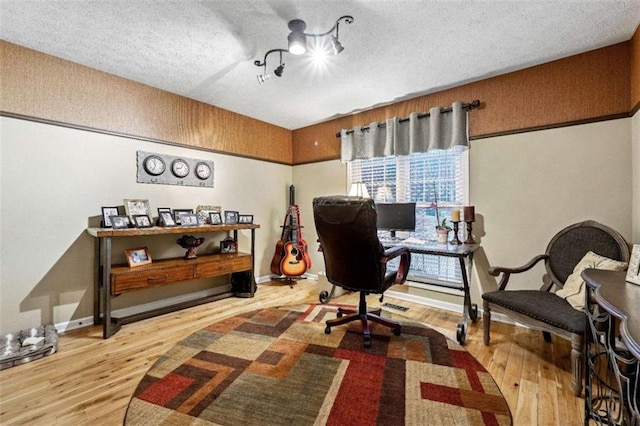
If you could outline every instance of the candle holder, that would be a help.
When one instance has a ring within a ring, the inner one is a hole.
[[[466,224],[467,235],[467,239],[464,242],[464,244],[474,244],[477,242],[473,239],[472,232],[472,225],[473,221],[467,221]]]
[[[463,243],[459,240],[458,236],[459,224],[460,221],[451,221],[453,225],[453,238],[450,242],[450,244],[455,245],[460,245]]]

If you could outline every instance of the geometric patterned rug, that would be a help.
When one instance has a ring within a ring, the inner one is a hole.
[[[325,320],[333,319],[338,305],[299,305],[253,311],[217,322],[185,338],[155,362],[139,384],[129,404],[125,420],[126,425],[445,425],[511,425],[512,421],[508,406],[492,377],[462,346],[422,324],[402,322],[402,334],[396,337],[385,327],[371,322],[372,346],[364,349],[359,322],[332,328],[331,334],[324,334]]]

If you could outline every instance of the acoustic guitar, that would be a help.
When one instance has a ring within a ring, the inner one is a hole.
[[[289,212],[290,222],[290,241],[286,242],[283,247],[284,254],[280,264],[280,269],[283,275],[290,276],[299,276],[304,274],[310,266],[308,250],[305,241],[301,239],[300,229],[298,224],[299,216],[298,205],[292,205]]]

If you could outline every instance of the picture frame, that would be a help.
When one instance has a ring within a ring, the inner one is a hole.
[[[215,225],[220,225],[222,224],[222,220],[221,213],[219,212],[210,212],[210,218],[209,220],[210,224]]]
[[[129,267],[137,267],[148,264],[152,263],[152,259],[149,251],[147,247],[137,247],[135,248],[131,248],[125,249],[125,253]]]
[[[116,216],[120,213],[118,213],[118,208],[116,207],[103,207],[101,208],[102,214],[102,227],[107,228],[111,228],[112,226],[111,218],[112,216]]]
[[[238,222],[239,213],[236,211],[225,211],[224,214],[224,219],[225,224],[237,224]]]
[[[124,199],[125,213],[133,220],[133,216],[140,215],[145,215],[150,216],[151,212],[150,209],[150,205],[148,199]]]
[[[161,226],[166,227],[173,227],[177,226],[174,217],[170,211],[162,211],[160,212],[159,213],[159,222]]]
[[[240,214],[238,217],[238,223],[241,224],[252,224],[253,222],[253,215],[244,214]]]
[[[632,248],[631,256],[626,276],[626,281],[632,284],[640,285],[640,244],[634,244]]]
[[[177,225],[181,225],[181,221],[180,216],[184,214],[193,214],[193,209],[174,209],[173,212],[174,220]]]
[[[198,217],[198,224],[200,225],[211,224],[210,217],[210,213],[215,212],[221,212],[221,206],[205,205],[199,205],[196,209],[196,214]]]
[[[157,207],[158,217],[160,217],[160,214],[163,212],[169,212],[171,215],[171,208],[165,207]]]
[[[133,218],[134,222],[133,222],[136,227],[139,228],[148,228],[152,227],[152,223],[150,217],[147,215],[134,215]]]
[[[110,217],[113,229],[125,229],[129,227],[130,221],[129,216],[123,215],[115,215]]]
[[[182,213],[180,216],[181,226],[198,226],[198,218],[196,214],[194,213]]]
[[[228,237],[220,241],[220,252],[226,254],[237,253],[237,241],[230,237]]]

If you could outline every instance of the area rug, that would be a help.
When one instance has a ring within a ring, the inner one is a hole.
[[[372,348],[364,349],[359,322],[333,328],[331,334],[325,334],[325,320],[335,318],[337,305],[301,305],[258,310],[217,322],[187,337],[158,359],[140,382],[129,404],[125,420],[126,425],[429,425],[510,425],[512,421],[507,404],[491,376],[463,347],[424,325],[402,321],[402,335],[394,336],[385,326],[371,324]]]

